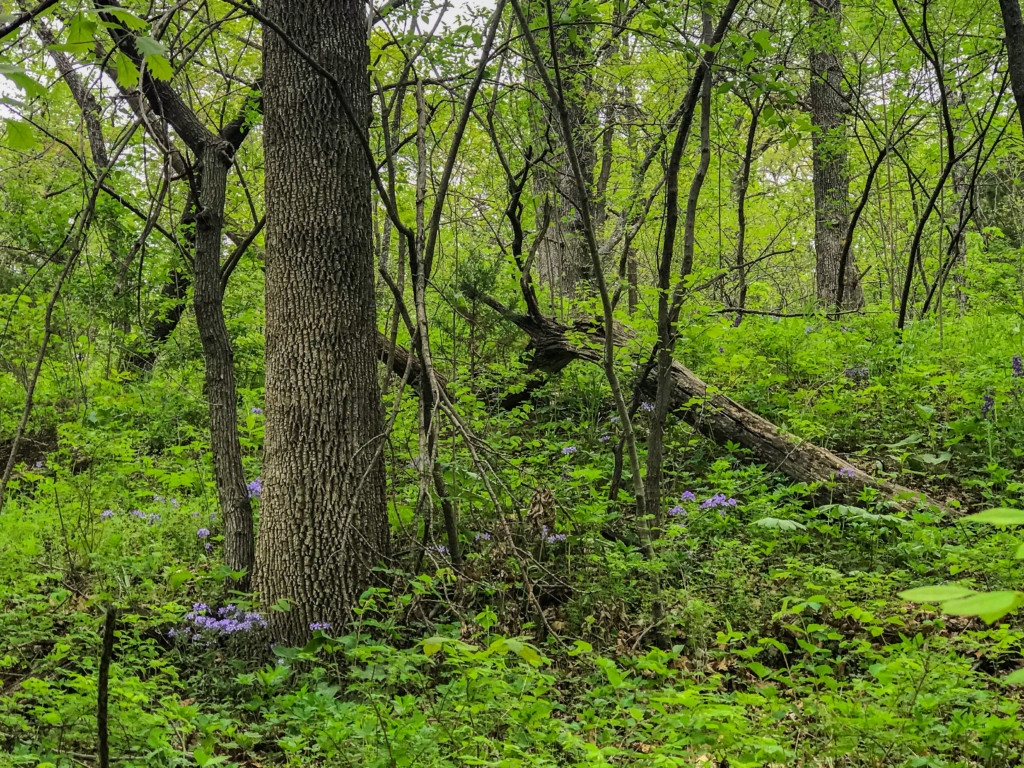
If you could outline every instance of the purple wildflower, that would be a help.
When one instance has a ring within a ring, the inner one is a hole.
[[[577,453],[578,449],[574,446],[566,446],[561,449],[562,454],[567,455],[571,455]]]
[[[846,478],[855,478],[856,474],[855,470],[849,467],[844,467],[839,471],[839,475]]]
[[[607,442],[611,439],[611,435],[602,435],[599,439],[600,442],[603,443]]]
[[[170,497],[170,503],[172,507],[176,509],[179,508],[179,504],[178,500],[174,497]]]
[[[655,406],[651,402],[643,401],[640,407],[642,411],[648,412],[652,412],[655,410]]]
[[[107,509],[100,513],[100,520],[104,520],[112,518],[114,514],[113,510]]]
[[[197,511],[198,512],[193,512],[192,515],[193,518],[197,518],[198,517],[200,513]]]
[[[158,495],[154,495],[152,499],[156,502],[162,502],[166,501],[166,498],[162,496]]]
[[[205,528],[201,528],[196,531],[197,537],[201,539],[207,538],[210,534],[209,529]]]
[[[210,515],[210,519],[211,523],[216,521],[216,513],[211,513]]]
[[[161,515],[155,513],[151,513],[146,516],[147,520],[150,525],[161,522],[162,518]]]
[[[990,391],[983,396],[983,403],[981,413],[983,418],[987,416],[990,411],[994,408],[995,404],[994,394],[993,390],[988,390]]]
[[[718,352],[724,354],[725,350],[724,351],[724,347],[720,346],[718,348]]]
[[[718,493],[702,501],[699,507],[704,508],[735,507],[738,503],[735,498],[727,497],[722,493]]]
[[[129,511],[131,515],[142,519],[146,519],[146,514],[137,509]]]
[[[869,372],[868,367],[853,367],[845,369],[844,373],[846,377],[855,380],[868,378]]]
[[[484,532],[475,534],[474,541],[491,541],[491,534]]]
[[[44,466],[44,462],[40,460],[36,462],[33,466],[34,469],[42,469]]]
[[[809,334],[812,333],[813,329],[811,326],[805,326],[804,331],[805,334]]]
[[[618,423],[620,419],[618,415],[614,415],[612,416],[611,416],[609,421],[613,424]]]
[[[326,622],[314,622],[309,625],[310,631],[328,631],[331,627],[330,623]]]
[[[247,485],[249,497],[251,498],[260,499],[262,487],[261,478],[257,477]]]
[[[437,553],[441,555],[449,555],[449,550],[447,546],[440,544],[430,547],[430,550]]]
[[[263,410],[258,407],[254,407],[250,409],[250,413],[256,415],[261,415],[263,414]]]
[[[732,324],[732,328],[737,328],[741,325],[743,317],[742,313],[738,313],[735,318]]]
[[[212,550],[213,546],[211,542],[210,543],[209,541],[205,543],[205,549],[208,551]]]
[[[687,512],[684,507],[680,505],[676,505],[668,511],[668,515],[677,517],[682,516],[686,516]]]
[[[696,495],[691,491],[687,490],[681,494],[680,501],[696,501]]]
[[[267,623],[258,612],[246,612],[234,605],[229,605],[219,608],[215,616],[205,603],[196,603],[193,607],[193,611],[186,614],[186,621],[192,625],[184,629],[187,634],[194,631],[194,640],[206,639],[213,635],[226,635],[249,632],[253,630],[266,627]]]
[[[1013,378],[1024,378],[1024,358],[1019,354],[1012,357],[1012,374]]]

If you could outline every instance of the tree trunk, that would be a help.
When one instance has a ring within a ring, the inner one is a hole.
[[[370,123],[369,55],[364,4],[354,1],[266,0],[263,13],[340,82],[356,124],[347,118],[342,104],[280,34],[264,29],[266,250],[266,427],[261,528],[257,549],[257,582],[266,603],[287,599],[292,609],[270,615],[271,629],[280,641],[298,644],[308,637],[313,621],[342,626],[371,580],[371,569],[388,556],[389,542],[383,462],[373,459],[385,427],[376,370],[376,322],[369,163],[360,140]]]
[[[833,308],[837,298],[840,257],[848,224],[848,194],[849,180],[846,146],[846,105],[842,96],[843,79],[840,54],[841,38],[841,0],[811,0],[811,27],[816,41],[810,57],[811,68],[810,85],[811,117],[814,128],[812,137],[813,184],[815,204],[816,287],[819,304]],[[863,304],[863,293],[851,253],[844,290],[844,308],[857,308]]]
[[[1024,22],[1018,0],[999,0],[1000,7],[1003,20],[1008,57],[1008,68],[1013,95],[1018,108],[1018,116],[1024,131]]]
[[[223,286],[220,273],[220,258],[227,175],[234,149],[229,143],[212,135],[202,153],[201,191],[195,225],[194,288],[193,303],[205,360],[205,388],[209,406],[211,449],[218,493],[225,529],[225,561],[232,570],[246,572],[235,588],[247,591],[250,585],[254,561],[253,516],[242,467],[241,450],[237,426],[237,393],[234,372],[232,345],[223,314]]]

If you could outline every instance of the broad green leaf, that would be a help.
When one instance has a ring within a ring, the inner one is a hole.
[[[154,55],[145,57],[145,64],[151,75],[156,79],[167,81],[172,79],[174,74],[173,68],[168,60],[163,55]]]
[[[576,640],[573,649],[567,652],[569,656],[577,656],[584,653],[590,653],[593,649],[593,645],[581,640]]]
[[[7,136],[7,142],[10,147],[15,150],[24,151],[32,150],[36,145],[36,141],[35,136],[30,126],[26,123],[20,121],[10,120],[5,121]]]
[[[755,521],[751,524],[766,528],[789,531],[800,530],[805,530],[806,526],[795,521],[771,517],[766,517]]]
[[[995,525],[1024,525],[1024,510],[1020,510],[1008,508],[995,508],[967,516],[962,519],[965,521],[987,523]]]
[[[443,638],[435,637],[434,638],[430,638],[423,641],[423,651],[426,656],[432,656],[441,650],[443,643]]]
[[[78,12],[68,22],[64,48],[74,53],[79,54],[85,53],[92,47],[97,27],[96,21]]]
[[[899,596],[906,600],[917,602],[938,603],[968,596],[974,594],[974,590],[956,585],[938,585],[911,589],[900,592]]]
[[[1004,683],[1012,685],[1024,685],[1024,669],[1020,669],[1011,673],[1004,679]]]
[[[119,51],[116,57],[117,76],[117,80],[119,84],[127,88],[133,88],[138,85],[139,79],[139,71],[136,65],[128,56]]]
[[[942,611],[952,615],[971,616],[977,616],[990,623],[1005,615],[1024,602],[1024,593],[1013,591],[1005,590],[988,593],[979,593],[947,601],[942,604]]]

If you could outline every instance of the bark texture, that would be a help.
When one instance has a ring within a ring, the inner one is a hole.
[[[811,0],[810,16],[814,45],[810,58],[811,67],[810,86],[811,116],[813,128],[812,141],[813,183],[815,205],[815,241],[817,298],[823,306],[832,307],[836,304],[840,259],[849,218],[848,203],[849,176],[846,147],[846,105],[842,95],[843,81],[841,58],[841,0]],[[864,303],[858,272],[850,254],[844,290],[844,308],[857,308]]]
[[[389,536],[382,461],[373,459],[385,426],[376,371],[376,328],[369,164],[359,140],[370,122],[369,56],[364,5],[356,0],[267,0],[262,10],[295,44],[336,77],[346,95],[357,125],[347,118],[342,103],[281,35],[265,29],[264,65],[266,244],[266,428],[261,525],[257,551],[257,585],[267,603],[288,599],[292,610],[270,614],[271,629],[280,641],[298,644],[308,637],[313,621],[342,626],[371,578],[371,569],[388,555]]]
[[[1009,67],[1008,68],[1013,95],[1018,108],[1018,116],[1024,131],[1024,22],[1018,0],[1000,0],[999,3],[1003,20]]]

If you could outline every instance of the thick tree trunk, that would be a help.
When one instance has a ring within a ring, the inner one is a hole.
[[[835,306],[838,289],[839,265],[849,218],[848,205],[849,178],[846,147],[846,105],[842,96],[843,80],[840,54],[841,38],[841,0],[811,0],[811,26],[815,40],[815,48],[811,53],[810,95],[813,131],[812,141],[813,181],[815,205],[816,286],[819,303],[827,307]],[[851,255],[846,274],[844,308],[855,308],[863,305],[863,293]]]
[[[342,626],[371,580],[371,569],[387,557],[389,546],[383,463],[373,458],[385,427],[376,370],[376,328],[369,163],[358,138],[370,123],[369,55],[364,4],[355,0],[266,0],[263,11],[297,45],[339,80],[358,125],[352,125],[339,101],[282,36],[266,28],[264,49],[266,244],[266,428],[261,525],[257,549],[257,584],[266,603],[287,599],[292,609],[270,615],[271,629],[279,640],[295,644],[307,638],[313,621]]]

